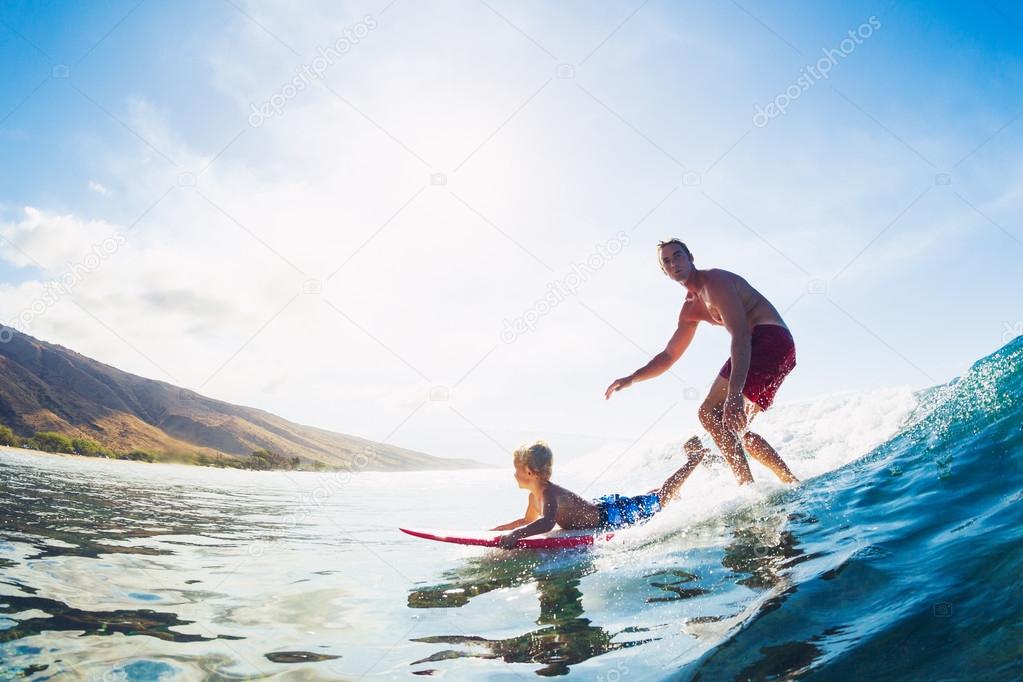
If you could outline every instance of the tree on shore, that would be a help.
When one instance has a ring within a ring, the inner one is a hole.
[[[290,458],[268,450],[262,449],[253,452],[243,463],[242,468],[257,470],[292,470],[297,468],[300,462],[300,458],[296,456]]]
[[[116,455],[116,459],[150,462],[154,462],[158,459],[155,454],[139,449],[135,449],[127,453]]]
[[[0,445],[9,446],[23,446],[46,452],[72,454],[94,457],[102,457],[133,461],[154,462],[162,459],[159,454],[137,448],[126,452],[117,452],[91,439],[82,437],[69,437],[59,433],[47,431],[37,432],[30,438],[21,438],[8,426],[0,424]],[[295,470],[301,465],[301,458],[297,456],[288,457],[266,449],[255,450],[248,458],[213,457],[205,453],[195,453],[194,463],[204,466],[258,470]],[[310,466],[315,470],[325,469],[324,463],[313,461]]]
[[[86,438],[80,438],[76,437],[71,439],[71,443],[74,453],[85,456],[100,457],[113,457],[115,453],[93,440]]]
[[[72,454],[74,451],[71,439],[61,434],[54,432],[37,432],[25,443],[35,449],[53,453],[63,453]]]
[[[17,446],[21,445],[21,438],[16,435],[11,428],[5,425],[0,425],[0,445],[5,446]]]

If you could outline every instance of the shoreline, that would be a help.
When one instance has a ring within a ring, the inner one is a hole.
[[[32,456],[112,463],[125,463],[149,466],[157,465],[183,467],[192,470],[201,469],[263,474],[274,473],[331,475],[354,475],[362,473],[409,473],[443,471],[460,472],[491,469],[497,467],[480,466],[445,469],[441,468],[419,469],[378,469],[364,468],[357,470],[334,469],[326,468],[321,470],[301,469],[272,469],[264,470],[235,467],[225,467],[207,466],[177,461],[159,461],[149,462],[137,460],[85,455],[70,453],[51,452],[18,446],[0,445],[0,462],[6,453],[26,454]]]

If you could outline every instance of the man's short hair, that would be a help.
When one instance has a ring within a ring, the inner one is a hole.
[[[539,440],[532,444],[520,446],[513,454],[515,462],[532,470],[545,479],[549,479],[552,474],[553,458],[553,454],[549,446],[543,440]]]
[[[675,244],[679,245],[691,260],[693,260],[693,256],[686,244],[677,238],[670,238],[670,239],[659,241],[657,247],[658,255],[661,248],[668,245]]]

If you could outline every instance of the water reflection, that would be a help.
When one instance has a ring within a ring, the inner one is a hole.
[[[109,475],[81,470],[55,472],[0,460],[0,553],[0,651],[0,679],[15,669],[25,677],[57,665],[56,679],[66,675],[57,646],[46,648],[30,646],[28,642],[54,641],[66,632],[82,637],[145,636],[174,646],[216,641],[218,647],[229,647],[227,640],[243,640],[247,637],[215,632],[235,625],[196,605],[213,600],[230,600],[233,587],[227,582],[240,576],[237,567],[256,558],[256,551],[278,540],[308,539],[310,531],[300,525],[298,517],[269,495],[137,479],[119,480],[114,474],[135,474],[133,470],[116,468]],[[337,656],[298,650],[265,652],[264,658],[275,663],[322,662]],[[122,645],[125,649],[167,651],[147,642]],[[137,608],[127,602],[162,602],[157,608]],[[77,608],[80,589],[83,603],[98,604],[101,608]],[[179,617],[185,612],[203,614],[201,620]],[[47,664],[31,662],[31,658],[54,658]],[[204,583],[211,589],[178,589]],[[102,645],[108,649],[120,646],[115,639]],[[201,635],[178,631],[199,628]]]
[[[619,635],[646,632],[647,628],[628,628],[615,632],[594,625],[584,615],[580,579],[595,570],[586,559],[553,568],[542,565],[542,555],[533,555],[521,561],[482,559],[471,562],[461,573],[449,573],[451,580],[437,586],[414,590],[408,597],[409,608],[455,608],[463,606],[471,599],[485,593],[532,583],[537,589],[540,613],[535,622],[540,627],[517,636],[504,639],[489,639],[481,636],[443,635],[415,638],[413,642],[453,645],[461,648],[441,650],[428,657],[415,661],[411,665],[463,658],[500,659],[507,663],[532,663],[541,665],[536,674],[546,676],[568,674],[570,666],[602,654],[648,643],[653,639],[614,641]]]
[[[760,628],[760,621],[765,615],[780,612],[800,587],[789,577],[790,568],[823,555],[807,553],[799,545],[798,535],[789,527],[817,523],[816,519],[799,514],[787,514],[776,508],[763,517],[763,509],[755,509],[730,519],[731,540],[725,549],[722,564],[738,576],[734,583],[771,595],[759,603],[753,612],[742,619],[741,628],[737,628],[686,672],[686,678],[693,680],[733,680],[745,682],[798,679],[806,675],[825,654],[821,643],[844,632],[844,627],[836,627],[802,641],[796,640],[776,643],[769,646],[748,647],[749,633]],[[772,638],[766,636],[753,640],[768,641]],[[799,618],[795,613],[782,618]]]
[[[533,671],[541,677],[585,672],[603,663],[596,658],[636,647],[637,651],[608,660],[626,661],[640,679],[677,671],[707,679],[787,679],[819,664],[829,633],[820,630],[779,640],[770,632],[751,637],[766,613],[794,620],[790,598],[807,587],[794,583],[792,567],[818,557],[799,542],[816,518],[786,513],[800,508],[795,502],[768,502],[743,512],[680,529],[678,534],[646,538],[637,546],[553,553],[525,552],[483,554],[444,573],[406,592],[408,583],[396,578],[385,587],[362,578],[381,556],[397,565],[417,559],[392,543],[393,529],[378,533],[372,526],[358,545],[321,557],[307,550],[330,543],[339,544],[325,515],[306,522],[290,504],[302,498],[288,490],[246,488],[242,478],[220,488],[103,479],[75,470],[73,477],[0,464],[0,538],[8,541],[0,553],[0,588],[12,595],[0,597],[0,641],[10,652],[35,640],[50,643],[72,632],[95,638],[95,646],[191,661],[202,659],[203,644],[231,651],[252,673],[265,664],[362,672],[378,661],[359,658],[384,631],[389,641],[378,669],[424,675],[446,672],[462,677],[483,664],[490,673]],[[19,654],[18,670],[33,670],[39,659],[70,658],[66,647],[59,645],[39,654]],[[448,609],[450,626],[437,626],[438,618],[410,618],[408,609]],[[295,569],[276,559],[310,555],[309,564]],[[422,628],[390,645],[410,619]],[[263,557],[265,543],[284,539],[279,554]],[[361,543],[376,543],[372,560],[360,560]],[[221,631],[246,637],[245,643],[227,642]],[[509,596],[519,597],[514,609],[502,614]],[[76,660],[88,660],[89,653],[75,652]],[[216,665],[228,668],[239,664],[226,660]],[[125,643],[109,634],[133,636]]]
[[[445,634],[416,638],[414,642],[448,646],[413,662],[413,666],[458,659],[472,658],[541,665],[535,672],[542,676],[568,674],[571,666],[603,654],[656,641],[662,637],[635,637],[662,626],[632,627],[611,631],[593,624],[583,613],[581,579],[597,570],[587,549],[554,562],[544,553],[518,553],[500,558],[492,555],[465,562],[460,568],[446,573],[441,583],[412,590],[408,596],[408,608],[460,608],[483,594],[535,584],[540,612],[535,622],[538,627],[513,637],[498,639],[467,633]],[[787,578],[788,568],[814,557],[800,549],[797,536],[788,527],[790,521],[800,521],[780,511],[761,508],[727,518],[720,530],[729,538],[714,563],[729,570],[727,583],[753,591],[751,598],[740,600],[740,607],[722,605],[713,598],[721,589],[702,580],[700,574],[712,566],[683,566],[662,568],[633,579],[644,581],[639,590],[623,585],[617,592],[622,595],[641,595],[635,610],[673,603],[684,611],[657,612],[684,624],[687,633],[698,640],[705,635],[700,625],[708,625],[707,636],[722,637],[720,627],[709,625],[726,621],[728,631],[755,616],[745,605],[767,592],[773,595],[759,604],[759,610],[780,608],[792,587]],[[777,670],[779,661],[790,661],[792,670],[810,664],[819,654],[814,642],[795,642],[762,651],[759,659],[750,662],[746,672],[759,677],[761,670]],[[672,549],[672,538],[662,540],[667,555],[675,555],[681,564],[692,557],[689,548]],[[434,674],[436,669],[418,669],[415,674]],[[623,570],[622,581],[630,580]],[[649,617],[636,618],[649,623]]]
[[[30,545],[35,552],[24,556],[25,561],[55,557],[99,558],[105,554],[167,556],[175,553],[168,545],[188,545],[186,538],[203,537],[215,541],[253,541],[254,533],[280,531],[279,524],[261,521],[260,515],[270,519],[279,508],[272,505],[261,505],[229,491],[208,491],[194,487],[127,484],[82,473],[72,480],[24,467],[0,465],[0,538]],[[236,496],[239,504],[225,504],[224,498]]]
[[[647,579],[658,578],[657,580],[650,580],[650,585],[663,591],[665,594],[646,598],[647,603],[669,602],[689,599],[706,594],[710,591],[699,587],[685,586],[689,583],[698,580],[699,576],[691,572],[679,569],[665,571],[661,571],[646,576]]]
[[[50,631],[75,631],[87,635],[146,635],[169,641],[180,642],[207,641],[213,639],[242,639],[227,635],[212,637],[176,632],[171,627],[190,624],[195,621],[179,619],[176,614],[145,609],[121,609],[105,611],[87,611],[75,608],[56,600],[33,596],[3,595],[0,599],[0,614],[17,614],[30,611],[42,611],[46,616],[22,618],[12,627],[0,631],[0,643],[15,640]]]

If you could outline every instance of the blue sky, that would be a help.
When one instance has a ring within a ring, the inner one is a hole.
[[[116,366],[300,421],[440,454],[494,458],[521,439],[569,433],[599,439],[681,438],[696,426],[692,390],[703,392],[727,354],[727,338],[720,329],[703,329],[671,377],[636,386],[605,404],[600,395],[608,382],[642,365],[669,337],[683,293],[656,270],[652,244],[667,235],[686,238],[701,265],[740,272],[781,309],[796,337],[800,364],[779,394],[779,402],[813,399],[826,393],[942,383],[1019,331],[1023,185],[1023,11],[1004,0],[978,3],[544,3],[540,2],[376,3],[147,2],[10,3],[0,9],[0,230],[0,298],[6,323]],[[630,242],[519,339],[501,341],[503,323],[533,309],[548,287],[621,231]],[[318,53],[357,27],[366,35],[258,127],[250,125],[251,107],[270,100]],[[797,84],[803,70],[873,19],[877,28],[761,127],[753,114]],[[48,282],[65,276],[98,244],[117,233],[125,242],[74,280],[74,291],[26,317]]]

